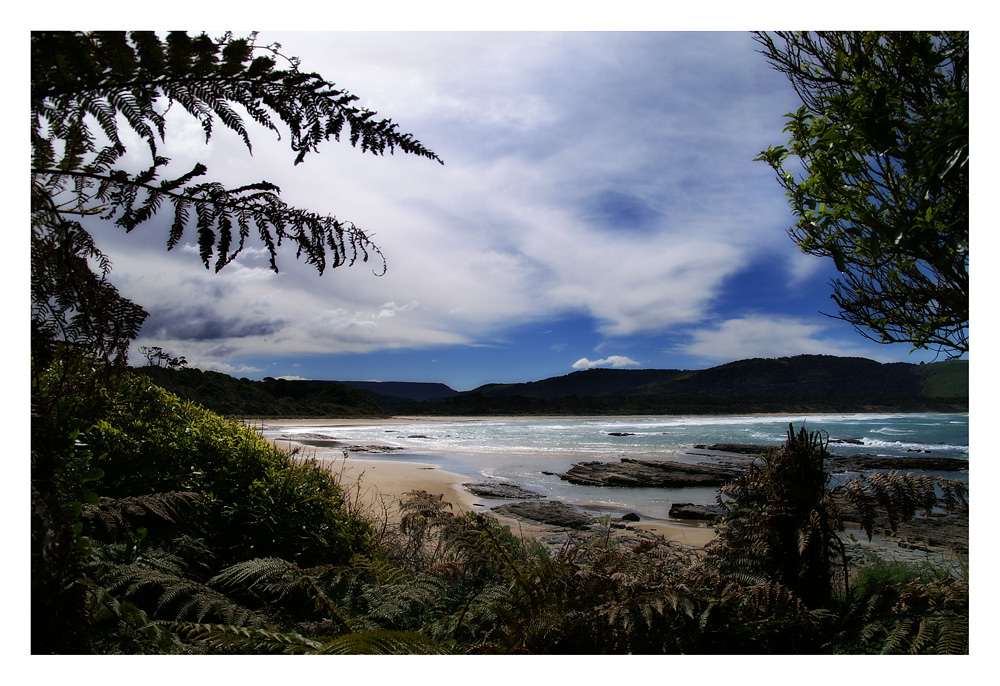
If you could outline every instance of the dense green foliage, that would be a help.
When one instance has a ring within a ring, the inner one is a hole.
[[[805,253],[833,258],[840,275],[832,283],[839,316],[876,342],[907,342],[956,356],[968,352],[969,284],[969,33],[953,32],[783,32],[755,35],[772,67],[787,75],[804,105],[787,117],[788,146],[770,147],[758,157],[773,168],[798,221],[789,233]]]
[[[83,588],[88,582],[79,565],[95,563],[103,554],[91,542],[104,538],[119,553],[141,558],[151,546],[184,547],[200,577],[234,563],[258,556],[279,556],[303,565],[342,563],[369,547],[372,530],[328,471],[311,461],[294,462],[249,427],[226,420],[189,401],[183,401],[137,375],[116,375],[103,380],[95,379],[92,368],[82,363],[72,367],[61,364],[37,375],[34,391],[37,408],[51,408],[49,436],[33,436],[33,457],[42,455],[56,443],[65,456],[66,471],[61,475],[67,486],[60,513],[75,520],[64,554],[75,563],[64,571],[73,587]],[[63,630],[45,617],[34,642],[38,650],[47,651],[62,640],[42,632]],[[88,651],[87,640],[76,636],[75,644],[58,652]],[[46,570],[42,546],[34,550],[33,565]],[[35,480],[32,485],[39,495],[52,493]],[[42,604],[41,587],[34,600]],[[180,532],[183,542],[172,540]],[[48,526],[50,535],[59,528]]]
[[[134,369],[135,373],[149,378],[152,382],[181,397],[198,403],[216,413],[231,417],[337,417],[382,416],[385,412],[363,392],[334,383],[266,378],[263,382],[243,378],[237,379],[225,374],[191,368],[171,369],[165,367],[147,366]]]
[[[99,457],[93,464],[105,473],[100,482],[101,494],[115,498],[170,491],[191,491],[201,495],[206,540],[223,560],[238,560],[250,555],[276,555],[307,563],[346,560],[352,552],[364,546],[368,528],[345,512],[342,495],[328,474],[312,463],[295,464],[250,428],[228,421],[189,401],[183,401],[140,378],[122,378],[109,394],[107,411],[80,439]]]

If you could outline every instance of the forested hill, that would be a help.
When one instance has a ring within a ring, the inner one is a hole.
[[[480,415],[527,414],[737,414],[757,412],[871,412],[894,411],[968,411],[968,361],[961,360],[919,365],[904,363],[883,364],[868,359],[827,356],[799,356],[787,358],[743,360],[704,370],[632,370],[592,369],[534,382],[514,384],[490,384],[435,402],[382,404],[389,413]]]
[[[390,414],[710,414],[764,412],[967,411],[968,407],[968,361],[961,360],[919,365],[903,363],[882,364],[868,359],[827,356],[800,356],[787,358],[743,360],[703,370],[630,370],[594,369],[528,383],[487,385],[461,393],[439,383],[314,381],[273,379],[254,381],[209,371],[144,367],[135,369],[169,391],[223,415],[249,417],[372,417]]]
[[[503,397],[518,396],[530,398],[663,396],[672,397],[739,397],[743,396],[797,398],[834,397],[879,398],[968,398],[968,361],[961,360],[919,365],[904,363],[884,364],[862,358],[810,355],[787,358],[742,360],[703,370],[636,370],[592,369],[534,382],[515,384],[489,384],[471,391],[486,397]]]
[[[244,378],[238,379],[222,373],[191,368],[180,369],[152,366],[146,366],[133,370],[149,377],[157,385],[182,398],[194,401],[216,413],[231,417],[382,417],[385,411],[363,391],[331,382],[266,378],[263,382]]]

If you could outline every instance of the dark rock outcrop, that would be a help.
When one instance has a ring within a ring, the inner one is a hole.
[[[480,483],[467,483],[463,484],[464,488],[474,494],[486,498],[523,500],[532,499],[541,499],[547,497],[514,484],[494,482],[482,482]]]
[[[704,521],[717,522],[723,515],[722,509],[715,505],[697,505],[690,503],[673,503],[667,515],[673,518],[687,520],[700,520]]]
[[[595,518],[574,506],[557,501],[549,502],[519,502],[502,505],[492,509],[496,513],[537,522],[552,526],[573,529],[586,529],[594,522]]]
[[[935,457],[931,456],[923,457],[881,457],[864,453],[845,457],[832,457],[827,460],[827,470],[834,472],[850,471],[855,472],[867,472],[895,470],[900,472],[919,471],[960,471],[969,469],[969,460],[955,458]]]
[[[723,464],[715,465],[703,464],[695,465],[666,461],[652,461],[623,458],[618,462],[587,462],[574,465],[559,478],[575,484],[586,485],[620,487],[666,487],[711,486],[721,485],[743,473],[743,469],[739,466]]]
[[[368,445],[366,446],[358,445],[347,447],[347,451],[357,453],[391,453],[391,452],[403,450],[403,447],[379,445]]]

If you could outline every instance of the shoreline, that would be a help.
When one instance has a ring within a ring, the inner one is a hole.
[[[512,532],[552,541],[568,532],[549,525],[505,515],[492,509],[503,503],[517,501],[479,497],[466,490],[464,484],[481,480],[465,469],[460,473],[449,471],[449,460],[437,461],[442,455],[427,453],[422,446],[416,455],[405,451],[384,454],[349,451],[350,443],[334,444],[323,441],[311,443],[305,434],[299,440],[285,432],[283,437],[270,439],[272,443],[283,450],[322,461],[334,472],[340,472],[343,485],[353,490],[355,497],[380,513],[393,509],[406,491],[421,490],[439,496],[452,505],[454,513],[471,512],[486,513],[510,527]],[[446,424],[490,422],[507,420],[609,418],[605,416],[555,414],[551,415],[470,416],[466,415],[431,416],[401,415],[378,417],[350,417],[259,419],[253,423],[260,430],[281,434],[284,427],[305,427],[320,430],[341,427],[392,427],[413,424]],[[628,529],[643,530],[686,545],[702,547],[715,538],[715,528],[703,522],[691,523],[669,519],[665,512],[655,512],[639,521],[627,524]],[[716,415],[720,417],[795,417],[850,416],[867,414],[918,415],[926,413],[840,413],[818,412],[797,414],[781,413],[747,413]],[[581,508],[596,517],[603,513],[571,497],[550,496],[549,502],[563,501]],[[616,416],[615,419],[675,418],[681,415],[636,414]],[[615,519],[616,532],[628,534],[628,530],[619,529]]]
[[[321,449],[290,439],[275,439],[270,442],[285,452],[298,457],[305,450],[312,451],[304,459],[314,459],[339,477],[341,485],[349,495],[375,514],[388,514],[393,512],[400,499],[407,491],[422,490],[441,497],[452,505],[453,513],[480,512],[488,514],[520,535],[541,538],[561,532],[551,526],[503,515],[480,503],[482,499],[466,490],[462,485],[469,482],[469,478],[429,463],[395,457],[384,459],[359,457],[332,449]],[[668,540],[695,547],[703,547],[715,537],[715,527],[658,520],[637,521],[629,527],[664,537]],[[284,420],[283,424],[301,424],[301,420]],[[408,423],[408,419],[391,423]]]
[[[859,411],[764,412],[693,414],[689,413],[673,414],[564,414],[470,415],[396,415],[361,417],[283,417],[279,418],[259,417],[246,417],[237,419],[257,425],[268,424],[276,426],[289,425],[314,424],[318,426],[353,426],[374,424],[439,423],[472,423],[486,421],[503,421],[525,419],[634,419],[726,417],[800,417],[870,415],[902,415],[945,414],[968,415],[970,411]]]

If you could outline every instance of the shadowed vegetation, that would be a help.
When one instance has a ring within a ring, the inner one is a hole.
[[[249,427],[228,422],[131,374],[95,381],[88,369],[59,368],[38,376],[39,406],[54,401],[73,430],[62,441],[77,489],[64,507],[76,520],[64,566],[52,570],[74,594],[64,599],[77,612],[62,625],[37,627],[35,652],[175,654],[507,654],[962,652],[968,651],[968,584],[937,571],[876,563],[845,568],[840,519],[821,464],[825,448],[821,435],[790,431],[786,444],[763,455],[762,464],[722,489],[719,497],[727,512],[714,543],[702,551],[652,536],[622,534],[605,525],[555,548],[517,536],[488,515],[452,512],[439,495],[409,492],[390,520],[361,511],[335,477],[314,463],[294,463]],[[871,479],[846,488],[869,528],[876,519],[899,523],[926,507],[962,507],[965,489],[947,481],[930,488],[896,474],[883,482]]]

